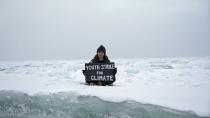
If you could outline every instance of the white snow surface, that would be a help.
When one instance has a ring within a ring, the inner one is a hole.
[[[0,61],[0,90],[13,90],[25,92],[31,95],[43,93],[44,94],[59,92],[75,92],[82,95],[86,95],[97,96],[106,101],[119,102],[126,100],[134,100],[138,102],[154,104],[176,109],[181,110],[193,111],[200,116],[210,116],[210,57],[181,57],[177,58],[150,58],[128,59],[113,59],[118,70],[116,77],[116,81],[113,86],[88,86],[84,84],[85,80],[81,70],[86,66],[84,64],[90,60],[60,60],[50,61],[46,60],[38,61]]]

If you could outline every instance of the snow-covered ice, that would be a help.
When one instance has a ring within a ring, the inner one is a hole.
[[[88,86],[84,85],[84,77],[81,71],[84,67],[84,64],[90,60],[76,60],[36,61],[0,61],[0,91],[13,90],[26,93],[30,95],[55,93],[62,92],[72,92],[81,95],[86,95],[99,97],[101,99],[106,101],[117,102],[127,101],[132,100],[141,103],[147,103],[185,111],[192,111],[201,116],[206,116],[210,117],[210,57],[182,57],[178,58],[151,58],[129,59],[113,59],[112,61],[116,63],[118,70],[116,77],[116,81],[113,86]]]

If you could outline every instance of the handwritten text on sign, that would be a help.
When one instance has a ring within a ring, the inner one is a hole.
[[[85,64],[85,69],[87,72],[86,79],[88,79],[90,81],[114,81],[115,78],[113,74],[113,69],[115,69],[115,67],[114,63],[110,63],[106,64]]]

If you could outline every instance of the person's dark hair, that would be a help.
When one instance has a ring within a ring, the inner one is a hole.
[[[93,63],[99,63],[100,61],[98,56],[97,53],[91,61]],[[104,61],[102,62],[107,63],[111,62],[110,61],[108,58],[108,56],[104,55]]]

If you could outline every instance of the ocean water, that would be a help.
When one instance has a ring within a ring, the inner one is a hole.
[[[200,118],[192,112],[188,111],[181,111],[160,106],[149,104],[144,104],[133,101],[111,102],[105,101],[97,97],[93,96],[82,96],[75,93],[63,92],[56,93],[44,95],[37,95],[31,96],[21,92],[13,91],[0,91],[0,117],[3,118]]]

